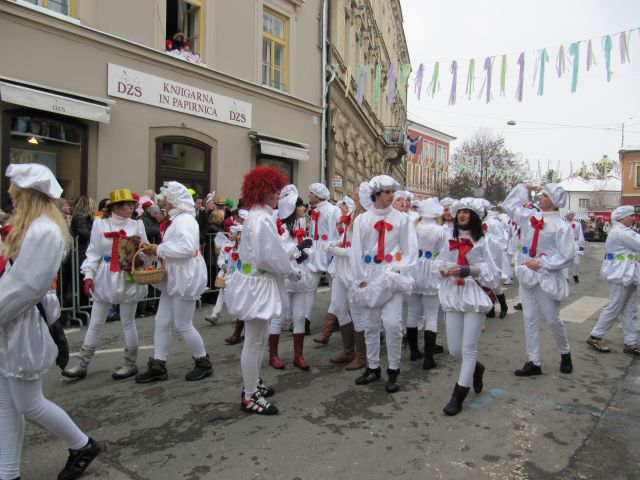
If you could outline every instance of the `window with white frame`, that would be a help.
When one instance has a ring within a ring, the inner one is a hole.
[[[73,15],[74,0],[22,0],[28,3],[46,8],[54,12],[69,16]]]
[[[265,7],[263,11],[262,36],[262,84],[281,90],[286,90],[287,86],[288,64],[288,19],[284,16],[276,12]]]
[[[582,198],[580,199],[578,204],[580,208],[588,209],[589,207],[589,199]]]
[[[188,50],[196,54],[201,55],[202,49],[202,16],[203,0],[167,0],[166,9],[166,40],[172,42],[172,48],[166,50]]]

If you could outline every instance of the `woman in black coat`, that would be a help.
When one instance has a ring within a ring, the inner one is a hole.
[[[96,205],[95,200],[83,195],[76,199],[70,227],[72,237],[77,238],[78,246],[78,262],[77,267],[79,275],[79,267],[86,258],[86,251],[89,243],[93,222],[96,211]],[[89,300],[81,289],[80,295],[81,299],[81,306],[85,306],[89,304]]]

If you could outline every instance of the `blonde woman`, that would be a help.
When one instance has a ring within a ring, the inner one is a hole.
[[[45,321],[39,313],[38,304],[42,304],[48,321],[54,322],[60,314],[59,305],[55,296],[47,293],[71,244],[71,238],[58,204],[62,189],[49,169],[38,164],[21,164],[8,166],[7,175],[11,180],[9,192],[17,209],[11,221],[13,227],[0,252],[0,313],[0,478],[12,479],[19,478],[25,416],[57,436],[69,446],[69,457],[66,465],[56,478],[66,480],[78,478],[101,451],[100,445],[85,435],[62,409],[45,398],[42,391],[42,376],[53,364],[58,353]]]

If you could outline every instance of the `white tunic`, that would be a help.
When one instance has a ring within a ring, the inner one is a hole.
[[[337,279],[349,288],[353,283],[353,265],[352,261],[351,248],[353,233],[353,228],[347,226],[342,238],[339,242],[337,242],[330,248],[330,252],[334,255],[327,271],[334,279]],[[346,238],[344,235],[346,232]]]
[[[569,288],[567,280],[563,274],[563,270],[572,264],[575,254],[575,244],[570,226],[559,216],[558,211],[550,212],[536,212],[524,207],[524,203],[529,201],[528,191],[524,184],[520,184],[513,189],[502,204],[504,209],[520,227],[521,237],[516,246],[516,275],[521,285],[531,288],[539,285],[542,290],[556,300],[563,300],[569,296]],[[539,234],[536,254],[532,257],[530,252],[535,231],[530,220],[533,216],[538,220],[543,219],[544,225]],[[539,260],[541,267],[537,272],[523,265],[524,262],[532,259]]]
[[[337,223],[340,219],[341,213],[340,209],[327,201],[322,201],[316,206],[316,210],[319,214],[317,221],[311,220],[309,232],[309,237],[313,239],[315,245],[310,249],[309,268],[315,272],[326,272],[331,261],[331,255],[328,250],[331,245],[339,240],[340,236],[337,230]],[[317,222],[318,239],[315,238],[316,224]]]
[[[50,322],[54,321],[59,314],[59,307],[55,315],[57,300],[48,290],[58,271],[63,257],[64,243],[59,227],[48,217],[44,215],[34,221],[27,230],[17,257],[12,265],[7,264],[0,281],[0,374],[6,377],[20,378],[24,380],[33,380],[41,377],[54,363],[58,350],[52,339],[47,326],[36,308],[37,302],[42,302]]]
[[[354,225],[351,251],[353,263],[353,281],[350,291],[350,299],[363,306],[370,308],[375,308],[387,302],[395,292],[410,294],[412,281],[410,270],[416,263],[418,251],[415,230],[407,215],[396,210],[390,206],[384,209],[371,208],[356,219]],[[391,229],[385,231],[383,258],[376,261],[378,246],[379,233],[375,228],[375,223],[383,221],[391,225]],[[362,282],[366,282],[367,286],[363,288],[359,286]]]
[[[438,269],[444,264],[442,255],[448,247],[447,233],[443,227],[439,225],[434,219],[423,218],[415,227],[417,238],[417,243],[419,256],[415,265],[411,270],[411,275],[413,279],[412,294],[436,295],[442,282],[442,277]]]
[[[137,284],[132,281],[125,281],[126,271],[111,272],[110,268],[112,252],[113,238],[107,238],[104,234],[110,232],[125,231],[127,236],[139,236],[142,243],[148,243],[144,225],[142,221],[125,218],[113,214],[108,218],[97,219],[93,222],[89,245],[86,252],[86,258],[80,268],[86,279],[94,279],[94,291],[93,296],[94,300],[112,304],[129,303],[137,302],[147,296],[147,286]]]
[[[154,286],[162,291],[185,300],[198,300],[206,289],[207,279],[207,272],[206,265],[200,250],[199,239],[199,226],[193,215],[174,209],[169,212],[171,224],[166,228],[162,238],[162,242],[157,249],[157,255],[164,260],[167,273],[163,282]]]
[[[455,312],[466,312],[487,313],[493,306],[492,301],[482,287],[493,289],[500,285],[500,272],[489,249],[487,238],[483,237],[476,242],[465,234],[461,233],[460,238],[468,238],[473,244],[473,248],[465,255],[469,266],[479,268],[479,274],[475,277],[470,276],[463,279],[452,277],[444,277],[438,293],[443,310]],[[448,244],[441,256],[445,265],[456,265],[458,258],[458,249],[451,250]]]
[[[292,264],[279,236],[273,216],[273,210],[267,206],[253,206],[243,226],[242,240],[239,251],[240,257],[240,267],[232,276],[225,288],[225,301],[230,315],[241,320],[262,320],[267,321],[273,318],[280,318],[283,314],[283,302],[286,306],[285,277],[293,273]]]
[[[600,271],[601,278],[613,283],[617,283],[627,287],[640,283],[640,235],[631,229],[618,222],[612,221],[612,228],[609,233],[605,244],[606,252]]]
[[[297,247],[298,243],[298,239],[292,236],[287,226],[283,224],[282,227],[284,231],[280,236],[283,246],[289,257],[293,268],[298,269],[300,273],[299,277],[290,276],[285,279],[286,291],[292,293],[311,293],[315,291],[317,287],[317,274],[311,270],[310,266],[313,261],[313,256],[318,253],[311,248],[305,250],[309,257],[302,263],[297,263],[297,260],[300,256],[300,251]],[[295,221],[294,226],[294,230],[305,229],[306,223],[305,219],[300,218]]]
[[[575,242],[575,246],[576,256],[580,255],[580,256],[584,254],[584,248],[586,244],[581,223],[576,221],[567,222],[572,230],[573,237]]]

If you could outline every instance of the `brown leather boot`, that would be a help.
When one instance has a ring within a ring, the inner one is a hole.
[[[327,313],[325,319],[325,323],[322,332],[318,336],[313,338],[314,342],[322,344],[327,345],[332,334],[334,321],[337,321],[337,317],[331,313]]]
[[[339,354],[335,356],[330,358],[330,363],[348,363],[354,360],[355,356],[354,353],[354,327],[352,322],[345,325],[340,327],[341,334],[343,346],[343,351]]]
[[[234,345],[241,342],[243,338],[241,334],[244,327],[244,321],[239,320],[235,320],[234,325],[234,330],[231,336],[225,339],[225,342],[230,345]]]
[[[344,368],[347,370],[354,370],[361,369],[367,366],[366,349],[365,335],[364,331],[354,331],[355,352],[355,356],[353,360]]]

